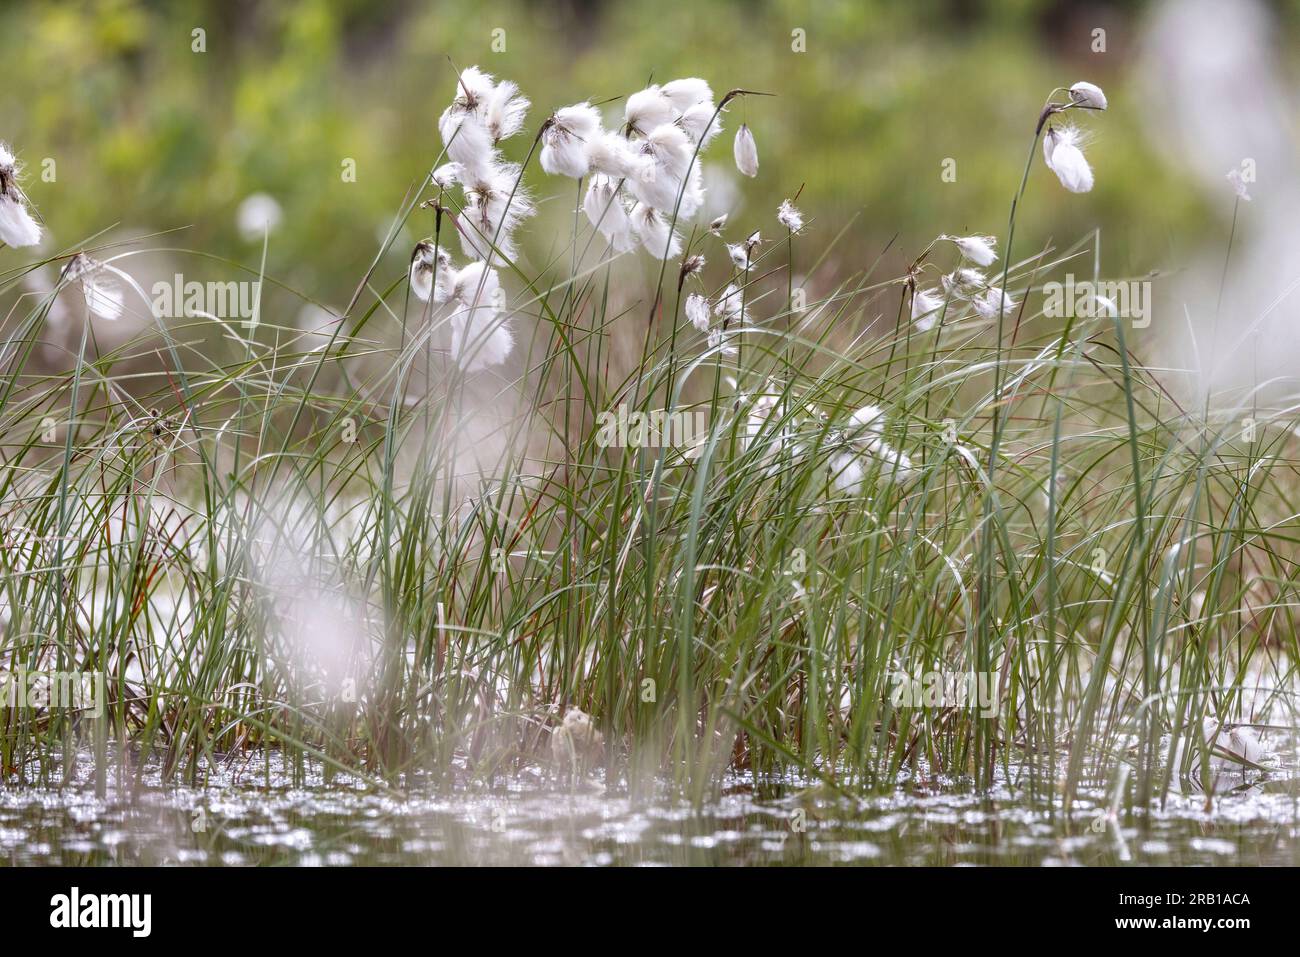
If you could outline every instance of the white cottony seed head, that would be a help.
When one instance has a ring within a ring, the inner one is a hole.
[[[454,162],[449,162],[438,167],[431,174],[430,179],[433,184],[444,190],[452,188],[462,180],[461,164]]]
[[[519,93],[518,87],[514,82],[502,80],[487,97],[484,120],[493,142],[497,143],[518,133],[522,128],[525,117],[531,102]]]
[[[600,231],[616,252],[628,252],[636,247],[637,242],[627,210],[618,194],[616,181],[603,174],[597,174],[592,177],[583,201],[583,209],[592,225]]]
[[[60,285],[76,285],[80,287],[87,306],[92,313],[104,319],[115,320],[119,318],[124,308],[124,296],[120,286],[110,273],[114,269],[83,253],[72,256],[60,275]]]
[[[452,353],[459,366],[467,373],[498,365],[505,361],[513,348],[514,340],[504,317],[499,316],[502,297],[498,273],[481,262],[472,262],[456,272],[450,283],[451,294],[455,298],[458,308],[451,318],[452,334]]]
[[[687,298],[684,308],[686,317],[696,329],[702,332],[707,332],[710,325],[711,310],[705,297],[698,293],[691,293]]]
[[[547,173],[579,178],[586,176],[590,168],[588,144],[594,141],[600,132],[600,113],[586,101],[556,111],[542,137],[543,144],[540,156],[540,164]]]
[[[418,243],[413,250],[410,267],[409,278],[411,289],[420,300],[428,302],[432,293],[434,274],[434,251],[433,244],[426,240]]]
[[[756,143],[752,133],[746,124],[742,124],[737,131],[733,145],[734,157],[737,168],[742,174],[751,177],[756,177],[758,173],[759,163]]]
[[[1071,192],[1080,193],[1091,191],[1094,183],[1093,173],[1080,147],[1082,136],[1076,127],[1064,127],[1059,129],[1049,128],[1044,139],[1044,156],[1046,164],[1057,176],[1064,187]]]
[[[625,121],[631,132],[644,136],[656,127],[672,122],[674,110],[672,102],[658,85],[653,85],[630,96],[625,107]]]
[[[850,415],[850,430],[855,438],[867,440],[878,439],[882,436],[885,423],[884,411],[877,405],[867,405],[858,409]]]
[[[634,152],[625,138],[611,131],[598,132],[588,140],[586,147],[588,164],[592,171],[620,179],[634,177],[640,167],[640,159]]]
[[[975,295],[986,283],[985,274],[978,270],[971,268],[962,268],[942,277],[941,281],[945,292],[949,295],[968,299]]]
[[[267,193],[259,192],[250,195],[241,202],[237,212],[237,227],[242,239],[249,242],[262,240],[266,233],[275,231],[282,221],[283,215],[280,203]]]
[[[991,319],[998,318],[1000,313],[1004,315],[1010,313],[1016,305],[1013,299],[998,289],[990,287],[982,294],[974,299],[972,303],[977,313],[984,319]]]
[[[989,236],[974,235],[965,237],[946,237],[957,246],[963,257],[981,267],[985,267],[993,263],[998,258],[994,248],[996,244],[996,238]]]
[[[656,258],[665,259],[675,257],[681,250],[681,238],[671,227],[666,215],[640,202],[634,208],[630,216],[633,228],[647,251]]]
[[[694,148],[684,131],[674,124],[668,123],[654,128],[638,145],[639,156],[642,164],[635,175],[628,180],[628,185],[639,201],[656,209],[672,212],[680,194],[684,205],[691,205],[683,191],[683,185],[688,175],[697,164],[692,163]],[[684,218],[689,215],[685,208],[678,212]]]
[[[31,215],[26,203],[19,198],[7,194],[0,196],[0,241],[9,246],[17,248],[37,245],[41,238],[41,231],[39,226]]]
[[[1101,88],[1094,84],[1084,81],[1079,81],[1070,88],[1070,95],[1076,106],[1088,109],[1105,110],[1108,104],[1106,97]]]
[[[450,297],[451,257],[445,248],[436,246],[433,240],[427,239],[416,244],[412,254],[410,273],[411,289],[420,300],[427,301],[432,297],[435,302],[444,302]]]
[[[684,278],[700,274],[707,263],[706,258],[700,254],[692,254],[684,259],[682,263],[681,272],[682,277]]]
[[[724,335],[723,330],[719,328],[714,328],[709,331],[707,341],[709,349],[718,351],[724,357],[737,355],[738,349],[728,341],[728,337]]]
[[[943,307],[943,298],[937,294],[937,290],[917,290],[913,293],[912,302],[911,317],[920,331],[927,331],[933,327],[938,317],[938,311]]]
[[[793,233],[801,230],[804,224],[801,212],[793,206],[790,200],[786,199],[781,204],[778,210],[777,217],[780,223]]]
[[[1235,168],[1226,173],[1226,178],[1232,186],[1237,196],[1242,200],[1247,201],[1251,201],[1251,197],[1247,189],[1247,185],[1240,169]]]
[[[684,78],[667,82],[661,87],[661,92],[670,102],[673,108],[679,112],[684,113],[693,106],[706,102],[711,103],[713,99],[713,93],[708,83],[701,78]]]
[[[683,111],[677,122],[683,130],[702,150],[707,147],[714,138],[724,130],[721,118],[712,102],[701,102]]]
[[[470,66],[463,70],[457,78],[456,89],[453,100],[453,106],[464,112],[468,112],[485,109],[487,100],[491,94],[494,86],[493,76],[482,71],[476,66]]]
[[[743,291],[734,284],[728,284],[714,306],[716,314],[723,318],[725,326],[747,325],[748,319],[747,311],[745,307]]]
[[[0,142],[0,242],[15,248],[37,245],[41,238],[41,230],[30,212],[26,198],[18,185],[18,179],[21,171],[14,155],[6,144]]]
[[[464,184],[464,201],[461,238],[462,247],[467,257],[484,259],[493,254],[493,245],[508,259],[513,259],[517,253],[512,234],[521,221],[534,213],[534,207],[527,188],[520,183],[520,167],[512,163],[501,163],[489,167],[471,181]]]

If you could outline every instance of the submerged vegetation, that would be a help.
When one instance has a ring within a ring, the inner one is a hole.
[[[17,299],[0,351],[0,603],[5,671],[105,674],[104,708],[10,708],[0,735],[4,772],[11,783],[57,782],[88,761],[97,783],[138,780],[155,760],[164,780],[197,780],[216,763],[276,753],[291,773],[357,774],[377,789],[495,779],[536,768],[574,784],[593,779],[636,792],[664,781],[699,802],[737,773],[761,780],[788,773],[838,791],[889,791],[902,780],[1010,784],[1041,800],[1105,782],[1138,807],[1175,789],[1218,789],[1220,775],[1264,772],[1263,738],[1295,727],[1295,411],[1263,408],[1259,395],[1193,395],[1175,372],[1139,360],[1125,309],[1093,292],[1063,315],[1044,309],[1043,285],[1068,273],[1099,284],[1099,232],[1069,247],[1021,251],[1015,216],[1034,184],[1086,193],[1094,181],[1078,128],[1059,119],[1108,106],[1092,83],[1057,92],[1040,115],[1004,238],[940,235],[901,276],[878,276],[872,263],[835,277],[822,268],[838,238],[819,235],[813,195],[742,222],[712,215],[699,159],[727,122],[738,172],[761,177],[762,92],[733,90],[717,100],[702,79],[677,80],[626,96],[615,126],[589,101],[559,109],[526,134],[528,103],[516,85],[466,68],[438,125],[445,149],[399,216],[433,225],[401,275],[380,268],[393,228],[343,313],[305,326],[260,302],[261,291],[287,285],[242,266],[259,292],[251,319],[197,307],[162,317],[131,265],[146,240],[31,256],[0,249],[0,287]],[[533,166],[572,180],[573,230],[544,265],[524,261],[513,240],[538,202],[522,179]],[[2,152],[3,226],[9,246],[36,244],[12,155]],[[149,317],[132,335],[113,335],[133,314]]]

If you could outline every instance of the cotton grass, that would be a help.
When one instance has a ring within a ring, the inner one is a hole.
[[[1291,720],[1286,696],[1247,692],[1262,671],[1289,687],[1295,676],[1286,615],[1300,588],[1285,497],[1295,413],[1263,408],[1264,440],[1244,446],[1238,417],[1198,421],[1169,402],[1163,368],[1144,366],[1110,308],[1060,321],[1042,313],[1041,282],[1098,254],[1092,237],[1062,249],[1016,250],[1015,216],[999,236],[946,234],[914,251],[900,276],[825,266],[805,216],[826,198],[797,194],[764,221],[697,220],[707,198],[697,169],[728,100],[695,76],[631,92],[611,130],[591,101],[555,106],[530,128],[524,90],[472,66],[443,89],[442,152],[413,174],[426,191],[401,212],[433,221],[413,250],[385,248],[348,310],[312,331],[310,348],[221,328],[221,348],[196,356],[196,326],[157,324],[143,344],[99,354],[69,292],[101,316],[124,313],[132,287],[107,251],[70,258],[55,290],[24,293],[1,421],[9,465],[0,481],[0,591],[13,659],[103,666],[114,690],[102,726],[60,712],[17,713],[0,741],[5,765],[51,775],[86,741],[97,775],[141,773],[109,757],[107,732],[163,762],[165,779],[201,773],[213,754],[254,763],[260,751],[283,751],[288,767],[354,773],[375,790],[493,782],[539,769],[630,790],[668,787],[697,803],[737,773],[759,783],[794,775],[831,793],[881,791],[944,775],[982,792],[1007,779],[1071,805],[1082,784],[1133,767],[1121,799],[1142,810],[1187,772],[1170,764],[1180,734],[1242,763],[1263,755],[1250,725]],[[995,713],[896,705],[893,676],[930,670],[996,676]],[[1079,182],[1063,112],[1107,107],[1101,92],[1078,85],[1043,112],[1025,165],[1028,182],[1044,136],[1053,177]],[[56,313],[76,336],[71,374],[51,377],[35,368]],[[530,238],[535,202],[560,196],[572,228]],[[293,552],[294,575],[274,576],[261,559],[267,531]],[[759,173],[752,133],[741,124],[732,153],[745,176]],[[797,261],[816,297],[804,313],[792,305]],[[596,423],[612,414],[630,427],[622,442],[604,438]],[[123,364],[145,353],[159,364],[142,376]],[[28,209],[8,177],[5,209]]]
[[[41,240],[41,231],[32,214],[25,195],[19,184],[21,168],[10,148],[5,143],[0,143],[0,241],[9,246],[19,248],[37,245]]]

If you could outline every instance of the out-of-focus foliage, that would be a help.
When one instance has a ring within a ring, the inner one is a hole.
[[[621,97],[654,79],[700,74],[720,93],[734,86],[776,93],[737,104],[709,159],[730,170],[730,132],[744,119],[756,131],[762,163],[760,177],[740,187],[740,224],[775,231],[774,206],[803,186],[800,206],[828,240],[853,218],[853,229],[833,255],[856,266],[873,260],[896,235],[890,262],[904,262],[938,232],[1003,232],[1039,108],[1051,89],[1085,77],[1106,87],[1112,106],[1105,116],[1086,116],[1098,187],[1083,198],[1065,193],[1036,160],[1021,228],[1026,250],[1052,239],[1066,243],[1104,224],[1109,268],[1136,273],[1161,264],[1184,231],[1206,221],[1201,199],[1156,158],[1142,132],[1142,103],[1129,89],[1139,5],[1083,5],[1016,0],[995,4],[846,0],[704,3],[693,0],[526,3],[494,1],[383,4],[313,0],[277,3],[89,0],[65,4],[17,3],[6,8],[0,46],[6,77],[0,88],[0,139],[11,141],[28,167],[28,189],[61,249],[115,224],[135,232],[186,227],[168,242],[256,263],[262,249],[242,242],[234,225],[238,203],[252,192],[268,192],[284,206],[286,220],[271,242],[267,270],[323,301],[346,299],[406,195],[439,156],[436,118],[452,92],[453,65],[475,64],[519,82],[532,101],[530,133],[552,108],[579,100]],[[526,254],[543,260],[555,218],[571,214],[572,184],[530,169],[528,178],[550,202],[522,236]],[[1107,30],[1106,53],[1091,50],[1097,27]],[[956,182],[940,179],[945,158],[956,161]],[[508,144],[514,159],[527,152],[527,134]],[[40,176],[46,157],[56,161],[53,183]],[[428,230],[422,213],[402,241]],[[356,163],[355,184],[340,176],[347,159]],[[194,52],[194,31],[202,29],[207,52]],[[1294,27],[1296,4],[1287,4],[1282,21]]]

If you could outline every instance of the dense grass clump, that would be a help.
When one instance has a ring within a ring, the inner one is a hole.
[[[926,322],[911,321],[919,288],[970,253],[938,241],[902,276],[826,275],[830,247],[810,252],[816,222],[753,245],[733,270],[703,230],[685,236],[685,257],[708,251],[713,268],[619,258],[578,219],[541,270],[499,258],[518,346],[510,364],[468,372],[449,354],[446,310],[415,300],[384,245],[344,313],[307,330],[293,323],[293,296],[268,276],[254,323],[200,315],[145,323],[138,334],[101,345],[103,323],[82,308],[68,352],[49,355],[49,328],[73,284],[19,297],[0,352],[0,595],[7,669],[105,672],[108,704],[99,718],[79,709],[10,709],[0,734],[5,773],[12,781],[55,781],[77,760],[127,780],[156,758],[168,774],[194,778],[213,762],[281,750],[296,762],[361,773],[379,787],[498,778],[536,767],[638,788],[666,778],[696,798],[710,793],[730,768],[760,777],[791,772],[843,789],[889,789],[903,778],[957,778],[982,788],[1001,775],[1040,795],[1112,775],[1142,802],[1197,774],[1207,786],[1210,764],[1168,756],[1225,750],[1201,731],[1221,724],[1291,726],[1296,654],[1293,419],[1230,395],[1192,401],[1175,371],[1143,365],[1114,309],[1044,316],[1040,286],[1066,269],[1097,277],[1096,237],[1012,263],[973,294],[950,272]],[[899,693],[936,675],[973,675],[991,693],[980,701],[912,701]],[[591,714],[604,745],[557,750],[552,730],[571,709]],[[464,209],[439,191],[431,213],[437,250]],[[707,330],[687,317],[692,293],[723,318]],[[7,265],[2,291],[21,290],[30,268]],[[127,311],[148,312],[148,296],[127,291]],[[413,196],[401,219],[423,217]]]

